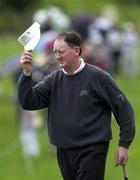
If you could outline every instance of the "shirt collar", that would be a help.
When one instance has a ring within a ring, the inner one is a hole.
[[[85,64],[83,59],[81,58],[80,57],[80,62],[81,60],[79,68],[75,71],[74,71],[73,75],[78,73],[84,68]],[[68,75],[72,75],[68,73],[63,69],[65,68],[62,69],[65,74]]]

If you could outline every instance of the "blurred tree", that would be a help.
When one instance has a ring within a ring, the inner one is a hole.
[[[43,2],[43,0],[35,0],[37,1],[31,0],[0,0],[0,33],[12,32],[16,32],[19,31],[19,32],[24,28],[28,26],[32,21],[32,16],[35,10],[41,7]],[[12,23],[6,23],[9,22],[9,18]]]
[[[132,5],[139,4],[140,4],[140,0],[119,0],[117,1],[121,3],[119,4],[125,4],[125,2],[128,6],[130,3],[130,5],[134,4]]]
[[[31,7],[32,6],[36,5],[37,6],[39,4],[40,0],[35,0],[37,1],[31,0],[1,0],[0,3],[0,7],[3,8],[10,8],[10,9],[18,12],[22,12]]]

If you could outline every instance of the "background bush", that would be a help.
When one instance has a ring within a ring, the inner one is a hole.
[[[127,20],[133,20],[139,27],[140,23],[140,10],[139,12],[140,6],[140,0],[117,0],[119,1],[113,0],[104,0],[100,1],[96,0],[73,0],[69,1],[63,0],[35,0],[37,1],[31,0],[1,0],[0,3],[0,33],[9,32],[15,32],[13,33],[21,32],[23,28],[27,27],[32,21],[32,17],[35,11],[40,8],[46,8],[51,5],[55,6],[59,6],[61,8],[69,15],[77,14],[78,12],[83,11],[87,11],[93,14],[93,15],[100,14],[101,10],[102,10],[103,6],[111,4],[117,8],[118,9],[119,17],[119,24]]]

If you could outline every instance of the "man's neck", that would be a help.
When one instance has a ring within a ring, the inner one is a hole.
[[[82,70],[85,64],[83,59],[81,58],[79,58],[77,63],[73,68],[67,69],[63,69],[63,72],[68,75],[72,75],[77,73]]]

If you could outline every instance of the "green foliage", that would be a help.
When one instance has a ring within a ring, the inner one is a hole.
[[[15,33],[20,32],[25,28],[31,24],[32,20],[33,13],[38,7],[39,9],[43,1],[38,0],[34,1],[35,0],[1,0],[0,3],[0,33]]]
[[[36,10],[42,8],[47,8],[50,6],[57,6],[63,9],[64,12],[69,15],[72,16],[75,14],[82,12],[88,12],[94,15],[99,15],[104,7],[104,6],[113,5],[118,11],[119,17],[118,24],[123,24],[124,21],[129,20],[133,20],[139,27],[140,23],[140,13],[139,8],[140,0],[117,0],[119,1],[111,0],[94,1],[92,0],[73,0],[69,1],[63,0],[35,0],[37,1],[31,0],[1,0],[0,3],[0,33],[3,32],[11,32],[9,31],[16,32],[20,32],[30,24],[32,23],[33,15]],[[11,23],[8,22],[10,21]]]
[[[7,9],[7,8],[12,10],[15,11],[19,12],[21,13],[27,11],[25,10],[32,7],[30,6],[34,6],[32,5],[36,4],[36,6],[39,2],[39,0],[35,0],[37,1],[34,3],[34,0],[11,0],[13,1],[9,0],[1,0],[0,5],[1,8]]]
[[[119,0],[117,1],[123,4],[132,5],[138,4],[136,5],[139,5],[140,4],[140,0]]]

